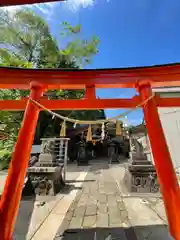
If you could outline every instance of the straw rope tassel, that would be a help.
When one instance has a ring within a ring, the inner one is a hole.
[[[87,141],[92,141],[92,132],[91,125],[89,125],[87,135],[86,141],[89,142]]]
[[[64,121],[61,125],[60,135],[61,137],[65,137],[66,135],[66,122]]]
[[[105,127],[104,123],[102,123],[102,127],[101,128],[102,132],[101,135],[101,139],[104,140],[105,136]]]
[[[119,121],[118,119],[116,122],[116,134],[117,136],[122,134],[121,123],[120,119]]]

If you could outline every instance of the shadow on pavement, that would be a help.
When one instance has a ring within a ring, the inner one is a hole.
[[[72,183],[78,183],[91,182],[95,182],[95,180],[67,180],[66,182],[67,184]]]
[[[165,225],[151,225],[147,226],[138,226],[127,228],[120,227],[118,228],[97,228],[75,229],[69,229],[65,231],[61,234],[61,233],[57,234],[54,240],[72,240],[70,239],[77,240],[161,240],[159,239],[167,240],[169,239],[167,226]]]
[[[21,240],[25,240],[28,232],[32,215],[34,208],[35,201],[35,197],[30,198],[30,196],[28,199],[24,200],[21,201],[18,216],[16,221],[15,232],[15,239]]]
[[[82,190],[82,187],[77,187],[72,184],[66,184],[61,190],[61,194],[68,194],[73,190]]]

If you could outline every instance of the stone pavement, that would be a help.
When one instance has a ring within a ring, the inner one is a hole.
[[[16,224],[15,233],[15,239],[22,240],[66,240],[70,239],[108,240],[160,240],[158,239],[168,240],[167,220],[162,200],[159,198],[154,198],[149,196],[145,197],[132,197],[123,191],[122,181],[125,172],[124,163],[120,164],[108,165],[107,161],[93,161],[89,167],[78,167],[75,165],[69,165],[67,170],[68,188],[62,193],[48,199],[31,199],[21,202],[19,213]],[[0,190],[2,191],[6,176],[6,172],[0,173]]]
[[[124,196],[121,191],[121,182],[124,175],[124,168],[123,164],[113,165],[110,168],[106,162],[96,162],[92,164],[88,173],[84,181],[73,202],[70,206],[55,236],[54,240],[66,240],[70,239],[77,240],[85,239],[94,240],[108,240],[112,239],[127,240],[157,240],[162,239],[164,240],[169,239],[168,236],[167,222],[164,209],[163,204],[161,199],[147,198],[146,199]]]
[[[22,200],[20,204],[19,214],[17,218],[14,236],[16,240],[49,240],[53,239],[69,207],[75,198],[77,193],[79,190],[87,174],[89,167],[78,167],[78,169],[76,165],[69,165],[67,170],[67,174],[66,176],[68,181],[73,183],[69,183],[69,188],[67,188],[59,194],[53,197],[43,197],[34,199],[30,199]],[[7,171],[0,171],[0,194],[3,190],[7,174]]]

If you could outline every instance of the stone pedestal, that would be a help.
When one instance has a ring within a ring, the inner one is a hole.
[[[159,193],[160,189],[159,185],[155,168],[152,162],[148,161],[144,148],[140,141],[137,140],[139,139],[133,138],[131,140],[131,162],[128,166],[125,173],[124,180],[125,185],[129,193]]]
[[[33,166],[35,167],[31,167],[28,169],[29,177],[34,188],[35,194],[43,196],[48,196],[46,195],[52,196],[58,193],[64,185],[64,183],[62,177],[62,168],[60,167],[49,167]]]
[[[54,153],[48,154],[50,153],[41,153],[39,156],[39,160],[36,165],[36,166],[47,167],[53,167],[58,165],[58,163],[56,159],[56,155]]]
[[[143,165],[136,164],[136,165],[131,164],[129,165],[127,170],[126,170],[124,178],[124,182],[128,191],[131,193],[158,193],[159,191],[159,184],[158,184],[156,172],[154,167],[151,163],[147,163]]]

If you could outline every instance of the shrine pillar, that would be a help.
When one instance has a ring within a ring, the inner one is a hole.
[[[34,104],[29,100],[26,107],[22,124],[14,150],[11,161],[6,182],[2,196],[0,202],[0,240],[11,240],[13,233],[18,212],[20,202],[25,178],[28,166],[28,162],[29,162],[32,145],[34,138],[37,123],[40,109]],[[41,86],[36,83],[32,83],[31,86],[30,98],[36,101],[38,101],[42,94],[43,90]]]
[[[163,197],[164,203],[169,224],[170,233],[175,240],[180,240],[180,190],[176,176],[175,170],[174,170],[171,158],[168,147],[163,130],[159,116],[158,110],[156,104],[155,99],[151,98],[142,106],[143,108],[144,116],[151,146],[155,164],[156,169],[160,185],[161,192]],[[149,81],[143,81],[138,83],[137,89],[140,94],[141,100],[144,101],[152,96],[152,91],[151,86]]]

